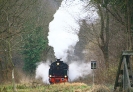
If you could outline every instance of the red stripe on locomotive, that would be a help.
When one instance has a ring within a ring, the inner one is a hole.
[[[49,81],[51,84],[55,83],[59,83],[68,82],[68,77],[64,78],[65,77],[51,77],[50,76]]]

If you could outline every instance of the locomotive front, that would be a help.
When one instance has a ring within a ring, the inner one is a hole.
[[[67,72],[68,70],[68,65],[66,63],[62,63],[64,62],[59,60],[61,59],[58,59],[50,65],[49,74],[49,81],[52,85],[54,83],[58,83],[67,82],[68,80]]]

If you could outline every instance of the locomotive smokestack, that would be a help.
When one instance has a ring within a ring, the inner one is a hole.
[[[64,62],[62,61],[59,59],[58,59],[55,61],[59,63]]]
[[[57,59],[57,61],[60,61],[60,59]]]

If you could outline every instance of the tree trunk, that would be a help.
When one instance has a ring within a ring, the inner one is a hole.
[[[103,36],[104,32],[104,20],[102,10],[100,5],[98,3],[97,5],[99,10],[99,14],[101,18],[101,25],[100,36],[101,44],[100,45],[104,44],[104,34]]]
[[[103,10],[102,12],[102,7],[98,4],[97,4],[99,11],[99,12],[101,19],[101,24],[100,37],[99,46],[102,51],[104,57],[106,68],[109,68],[109,56],[108,51],[109,37],[109,14],[107,10],[106,9],[105,16],[105,17],[104,19]],[[105,21],[105,18],[107,18],[106,19]],[[106,22],[106,27],[105,25]]]
[[[106,17],[106,23],[105,34],[106,38],[105,47],[105,52],[104,50],[105,56],[104,57],[106,58],[104,58],[106,63],[106,67],[110,68],[109,67],[109,51],[108,47],[109,41],[109,14],[107,10],[106,11],[106,15],[105,13]]]
[[[127,50],[132,50],[133,49],[132,44],[132,38],[131,25],[131,10],[129,2],[129,0],[126,0],[127,8],[127,39],[128,45],[127,46]]]
[[[1,70],[3,70],[2,65],[2,61],[0,59],[0,75],[1,73],[0,78],[1,76],[0,80],[2,81],[0,81],[1,83],[4,79],[3,75],[3,71]]]

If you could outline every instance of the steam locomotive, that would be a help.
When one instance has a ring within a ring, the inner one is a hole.
[[[59,60],[61,59],[58,59],[50,65],[49,74],[49,80],[50,84],[57,83],[67,82],[68,80],[67,71],[68,73],[68,65],[66,63],[62,63],[64,62]]]

